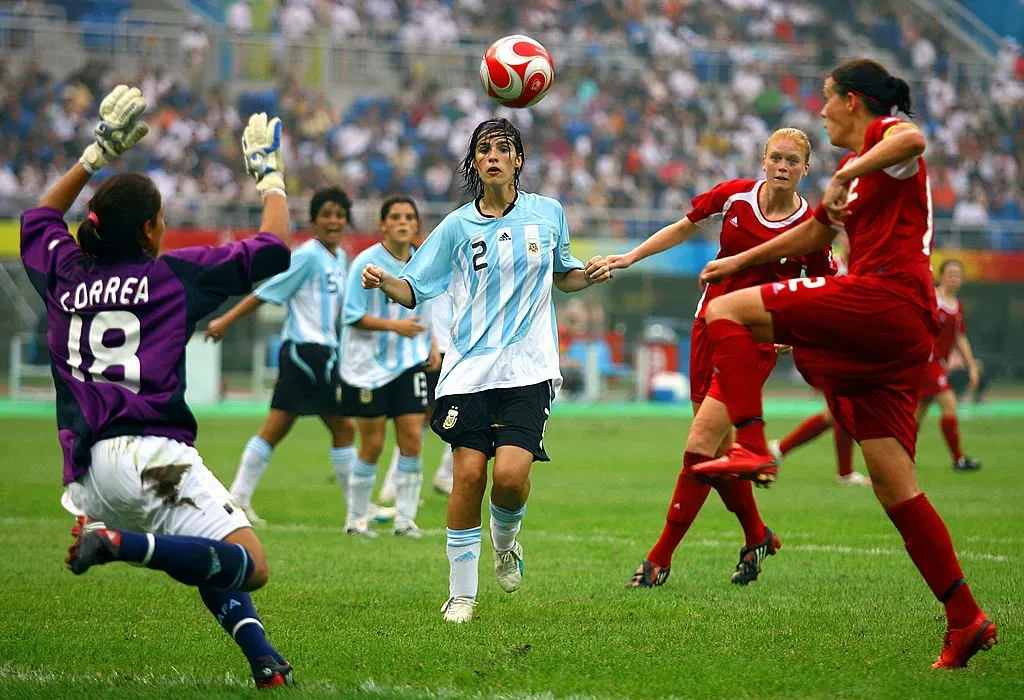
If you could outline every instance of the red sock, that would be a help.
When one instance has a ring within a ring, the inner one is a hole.
[[[818,414],[805,420],[794,430],[788,435],[780,441],[780,450],[784,455],[789,453],[793,449],[814,439],[828,429],[829,423],[823,414]]]
[[[958,418],[955,416],[944,416],[941,418],[940,425],[946,441],[955,463],[964,456],[961,450],[958,423]]]
[[[730,320],[718,319],[707,325],[708,336],[713,346],[713,362],[730,420],[736,428],[736,442],[758,454],[767,455],[768,451],[764,433],[759,355],[753,334],[747,327]]]
[[[646,558],[659,568],[666,568],[670,566],[673,553],[688,530],[705,502],[710,491],[710,486],[697,482],[689,468],[697,464],[712,459],[712,457],[696,453],[684,452],[683,469],[679,475],[666,518],[666,524],[657,542]]]
[[[743,529],[746,547],[761,543],[766,537],[766,527],[761,518],[753,494],[752,482],[745,480],[720,481],[714,485],[727,509],[736,515]]]
[[[908,553],[937,599],[944,603],[949,627],[953,629],[967,626],[980,611],[960,568],[948,531],[942,519],[928,501],[924,493],[921,493],[890,508],[887,513],[902,536]]]
[[[853,456],[853,438],[835,422],[833,429],[839,476],[847,476],[853,472],[852,460]]]

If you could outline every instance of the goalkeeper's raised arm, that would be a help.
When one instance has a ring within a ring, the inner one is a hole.
[[[247,172],[255,178],[257,187],[263,196],[264,202],[264,212],[260,230],[272,233],[287,241],[290,229],[284,177],[284,160],[281,147],[282,143],[281,119],[276,117],[268,120],[266,113],[258,113],[251,116],[242,136],[242,145]]]

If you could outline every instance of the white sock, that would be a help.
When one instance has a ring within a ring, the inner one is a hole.
[[[526,504],[516,511],[512,511],[502,508],[490,503],[490,529],[493,548],[498,552],[505,552],[510,550],[514,545],[526,508]]]
[[[346,503],[348,502],[348,487],[351,469],[352,465],[356,458],[357,452],[354,444],[346,447],[333,447],[331,450],[331,459],[334,472],[343,491]]]
[[[463,596],[470,597],[475,599],[478,591],[478,565],[481,549],[481,526],[464,530],[447,529],[447,552],[450,564],[450,583],[449,587],[450,597]]]
[[[395,479],[396,493],[396,501],[395,530],[399,529],[408,525],[414,521],[418,508],[422,484],[422,458],[418,456],[409,456],[401,455],[398,460]]]
[[[242,455],[236,475],[229,490],[232,497],[239,506],[250,506],[252,497],[269,463],[273,449],[270,444],[256,434],[247,443]]]
[[[386,491],[394,492],[396,488],[396,472],[401,455],[399,447],[396,445],[393,450],[392,457],[381,490]]]
[[[349,478],[348,506],[347,523],[360,523],[367,521],[370,498],[376,481],[377,463],[367,463],[357,458],[353,464]]]
[[[435,474],[435,478],[453,479],[453,455],[451,445],[446,444],[443,452],[442,453],[438,469]]]

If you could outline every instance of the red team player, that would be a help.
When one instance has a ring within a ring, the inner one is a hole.
[[[826,78],[823,89],[825,104],[821,112],[831,143],[854,151],[842,160],[812,220],[769,242],[738,255],[711,261],[701,274],[701,283],[720,283],[747,267],[786,256],[805,254],[830,243],[836,234],[833,224],[844,226],[851,245],[848,277],[798,279],[741,290],[716,299],[707,310],[708,334],[714,347],[714,362],[731,422],[737,428],[737,442],[723,458],[700,465],[693,470],[702,478],[734,476],[770,484],[778,467],[769,455],[764,436],[757,342],[792,344],[797,367],[811,384],[821,389],[836,420],[860,443],[876,495],[905,541],[909,555],[936,597],[944,603],[948,629],[935,668],[962,668],[974,654],[996,644],[996,626],[978,606],[964,578],[946,526],[918,486],[913,465],[917,430],[915,413],[924,374],[938,330],[934,287],[929,262],[932,239],[931,196],[924,159],[925,139],[912,124],[891,115],[894,109],[910,114],[910,87],[874,61],[862,59],[843,64]]]
[[[957,471],[977,471],[981,465],[978,461],[965,456],[961,451],[956,398],[946,375],[946,368],[951,353],[955,348],[964,360],[969,374],[971,388],[977,387],[979,379],[978,368],[968,339],[962,305],[957,296],[963,281],[963,267],[959,261],[950,259],[943,262],[939,271],[939,285],[937,289],[938,316],[940,328],[922,387],[920,402],[917,413],[917,419],[919,426],[933,401],[937,403],[941,410],[940,426],[953,459],[953,468]]]
[[[825,247],[807,256],[778,259],[749,269],[722,284],[706,288],[698,306],[691,336],[690,381],[695,418],[688,434],[681,473],[678,478],[661,537],[626,586],[650,588],[664,583],[670,572],[671,557],[707,499],[712,486],[696,481],[690,468],[723,452],[729,445],[730,424],[717,379],[713,377],[705,314],[711,300],[732,290],[810,274],[816,276],[833,274],[830,249]],[[798,129],[778,129],[767,141],[762,165],[766,180],[737,179],[725,182],[693,199],[693,209],[680,221],[662,229],[628,254],[607,257],[611,269],[622,268],[685,241],[711,219],[721,223],[719,257],[733,255],[772,239],[813,216],[812,208],[795,190],[809,169],[810,145],[807,136]],[[731,582],[744,585],[757,579],[763,559],[780,548],[779,538],[762,522],[749,481],[719,480],[713,484],[728,509],[736,514],[744,531],[745,541]],[[756,380],[763,384],[778,360],[774,345],[770,342],[757,345]]]

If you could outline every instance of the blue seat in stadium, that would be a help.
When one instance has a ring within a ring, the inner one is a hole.
[[[238,110],[242,116],[260,112],[265,112],[269,114],[275,114],[279,113],[277,92],[270,90],[263,90],[261,91],[251,91],[240,94],[238,98]]]

